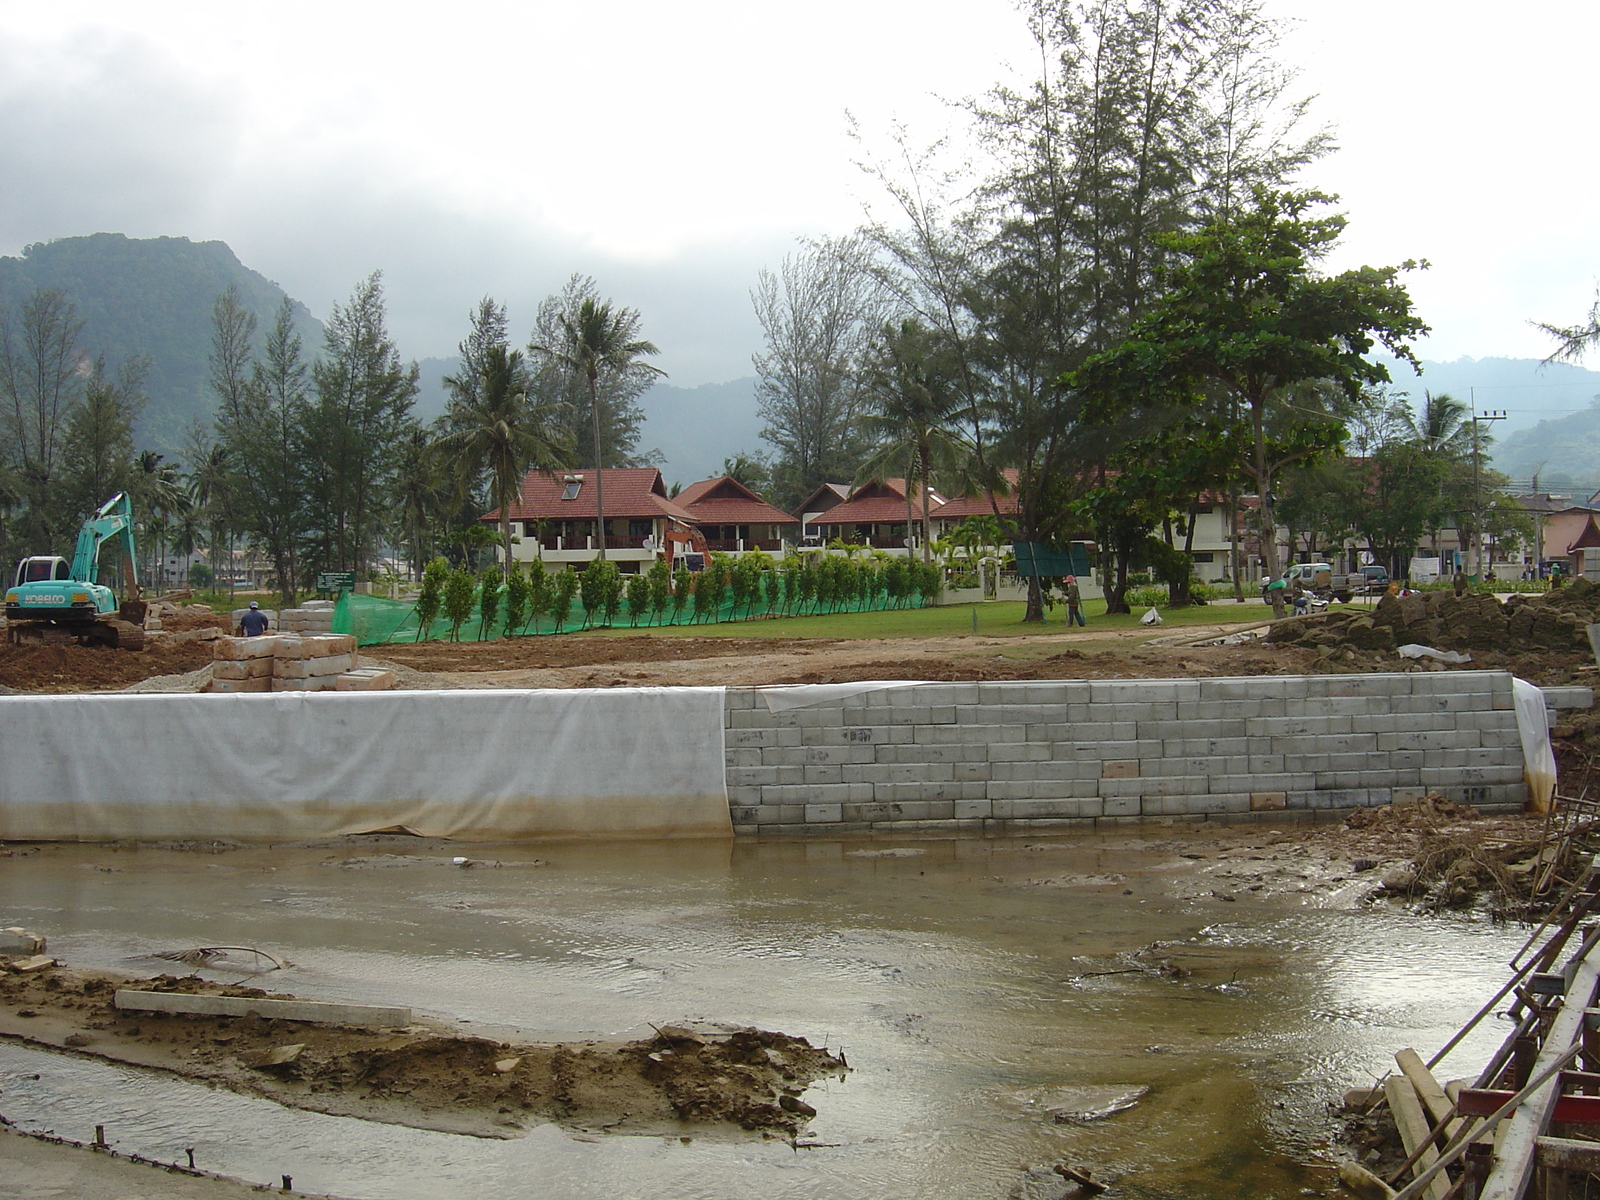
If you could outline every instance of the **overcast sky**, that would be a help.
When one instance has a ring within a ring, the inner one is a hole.
[[[482,0],[426,7],[292,0],[257,6],[116,0],[0,0],[0,253],[17,254],[26,243],[100,231],[219,240],[322,316],[373,268],[385,271],[392,331],[408,358],[453,354],[473,302],[486,292],[510,303],[514,331],[525,337],[536,303],[575,270],[595,275],[604,294],[639,308],[673,383],[686,387],[745,375],[760,341],[747,294],[761,266],[775,266],[800,235],[848,232],[874,191],[854,164],[845,111],[878,134],[898,120],[932,137],[948,120],[938,99],[981,92],[1031,56],[1020,20],[1008,0],[819,0],[802,7],[701,0],[570,5]],[[1600,41],[1600,7],[1591,0],[1547,0],[1519,7],[1433,0],[1278,1],[1277,12],[1300,19],[1283,52],[1343,148],[1313,169],[1307,180],[1340,195],[1352,221],[1336,267],[1425,257],[1434,265],[1409,283],[1433,335],[1419,348],[1426,358],[1544,356],[1550,345],[1528,320],[1575,321],[1588,309],[1600,271],[1600,216],[1593,159],[1592,53]]]

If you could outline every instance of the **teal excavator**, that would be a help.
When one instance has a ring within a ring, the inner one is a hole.
[[[71,563],[58,556],[30,556],[18,562],[12,586],[6,592],[7,635],[12,644],[81,644],[140,650],[144,647],[144,620],[147,606],[139,597],[131,505],[125,494],[118,493],[82,524]],[[124,598],[120,606],[112,589],[98,582],[100,550],[106,542],[120,539],[123,548]]]

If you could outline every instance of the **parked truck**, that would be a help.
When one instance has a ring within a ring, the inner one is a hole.
[[[98,645],[138,651],[144,648],[145,603],[140,599],[130,501],[120,492],[82,524],[71,563],[59,556],[42,555],[23,558],[17,563],[13,583],[6,593],[7,637],[12,644],[63,644]],[[114,539],[122,544],[124,592],[120,604],[112,588],[98,582],[99,558],[103,544]]]

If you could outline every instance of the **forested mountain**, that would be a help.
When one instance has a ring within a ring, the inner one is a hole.
[[[1571,494],[1583,500],[1600,488],[1600,400],[1581,411],[1542,421],[1534,427],[1516,432],[1495,448],[1494,464],[1520,485],[1538,478],[1538,491]]]
[[[236,286],[243,306],[257,317],[261,331],[267,330],[285,294],[278,285],[241,264],[229,246],[221,241],[194,242],[182,237],[135,239],[111,232],[28,245],[21,257],[0,257],[0,307],[12,314],[37,288],[63,291],[85,323],[80,345],[87,354],[102,355],[113,370],[138,353],[150,356],[150,368],[144,383],[150,401],[135,425],[138,444],[172,455],[182,447],[184,429],[195,419],[210,421],[215,402],[207,387],[213,304],[230,283]],[[302,304],[296,303],[297,324],[309,352],[319,350],[322,342],[322,326]]]

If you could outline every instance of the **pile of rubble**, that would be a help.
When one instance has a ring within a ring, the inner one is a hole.
[[[1277,622],[1266,637],[1269,643],[1335,651],[1382,652],[1412,643],[1443,650],[1517,653],[1542,652],[1589,655],[1588,625],[1600,621],[1600,586],[1580,578],[1568,587],[1537,596],[1517,594],[1503,604],[1490,594],[1470,594],[1459,597],[1443,591],[1383,597],[1373,610],[1352,606],[1334,607],[1321,614]]]

